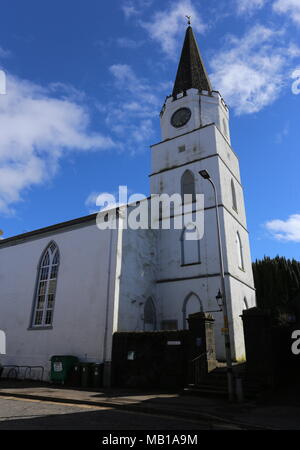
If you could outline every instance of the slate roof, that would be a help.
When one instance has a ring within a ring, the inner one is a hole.
[[[175,97],[178,93],[186,91],[187,89],[194,88],[202,90],[212,91],[212,87],[203,62],[199,50],[191,25],[186,29],[186,33],[178,69],[172,95]]]

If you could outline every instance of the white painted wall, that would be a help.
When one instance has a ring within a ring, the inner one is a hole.
[[[228,110],[219,93],[214,92],[212,96],[190,89],[187,96],[174,101],[171,97],[167,99],[161,120],[163,142],[152,146],[152,160],[151,193],[165,193],[172,194],[181,192],[181,178],[186,169],[194,172],[196,191],[205,195],[205,221],[204,236],[201,242],[201,264],[181,267],[180,231],[161,231],[159,235],[159,273],[158,296],[163,306],[163,318],[170,320],[178,320],[179,328],[183,328],[182,307],[185,297],[193,292],[199,296],[205,311],[217,309],[216,296],[220,287],[220,264],[218,250],[214,192],[210,183],[199,175],[199,170],[206,169],[217,187],[220,220],[225,272],[230,274],[226,276],[226,291],[228,300],[229,322],[232,343],[233,357],[241,360],[244,356],[244,341],[240,315],[242,311],[244,295],[249,299],[249,304],[254,305],[255,301],[249,239],[247,229],[243,193],[240,177],[239,163],[236,155],[230,146]],[[171,116],[177,108],[188,106],[192,111],[192,117],[186,126],[176,130],[170,123]],[[220,331],[223,326],[223,317],[221,313],[215,313],[216,325],[217,357],[225,358],[224,338]],[[244,270],[239,269],[236,241],[237,230],[240,235],[243,247]],[[238,212],[233,210],[231,180],[234,180],[238,207]],[[226,125],[227,137],[224,128],[224,120]],[[199,129],[200,125],[208,125]],[[181,150],[185,145],[185,151]]]
[[[162,140],[171,139],[178,136],[192,131],[208,124],[214,123],[225,136],[230,144],[229,119],[229,112],[227,107],[219,92],[214,91],[210,94],[206,91],[199,92],[197,89],[192,88],[186,91],[186,96],[182,96],[182,94],[178,94],[176,100],[171,96],[167,98],[163,106],[160,119]],[[183,107],[187,107],[191,110],[192,114],[191,118],[187,124],[179,128],[175,128],[169,125],[171,118],[175,111]]]
[[[103,343],[105,324],[105,310],[107,298],[109,237],[110,231],[99,231],[95,225],[91,225],[37,237],[16,245],[0,247],[0,282],[1,286],[0,317],[0,328],[6,332],[7,344],[7,354],[2,358],[3,364],[34,365],[42,365],[49,369],[49,360],[52,355],[73,355],[78,357],[82,360],[102,362],[103,354]],[[51,240],[55,241],[59,248],[61,257],[59,269],[53,323],[53,328],[44,330],[29,329],[35,289],[38,263],[42,253]],[[115,271],[115,249],[111,269]]]
[[[160,308],[160,302],[157,296],[156,280],[157,276],[157,244],[158,230],[134,230],[128,229],[123,231],[122,243],[122,269],[120,274],[118,328],[118,331],[140,331],[144,330],[144,304],[150,296],[154,303],[157,315],[157,322],[159,323],[161,319]],[[129,208],[129,213],[134,208]]]

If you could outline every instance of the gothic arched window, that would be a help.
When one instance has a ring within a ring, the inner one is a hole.
[[[199,234],[195,224],[193,227],[185,227],[182,232],[180,237],[181,245],[181,265],[185,265],[198,264],[201,262],[200,257],[200,243]]]
[[[244,270],[244,266],[243,251],[242,243],[239,232],[236,233],[237,256],[238,254],[238,265],[240,269]]]
[[[52,325],[56,288],[59,263],[59,251],[57,245],[53,242],[51,242],[43,253],[39,266],[38,271],[37,288],[35,298],[32,322],[32,327],[46,327]]]
[[[187,320],[189,315],[194,313],[203,311],[203,306],[201,301],[199,297],[194,292],[190,292],[186,297],[183,303],[182,311],[183,315],[183,329],[187,329]]]
[[[236,212],[238,211],[237,204],[237,200],[235,187],[234,182],[235,181],[231,180],[231,184],[232,200],[232,207]]]
[[[195,179],[193,174],[190,170],[186,170],[182,176],[181,181],[181,191],[182,201],[184,201],[184,195],[188,194],[192,195],[192,201],[196,201],[195,184]]]
[[[148,298],[144,306],[144,330],[147,331],[152,331],[156,330],[156,311],[154,303],[152,299],[153,298]]]

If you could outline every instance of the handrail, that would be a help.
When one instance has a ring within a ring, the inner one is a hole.
[[[207,371],[206,364],[200,361],[204,359],[203,358],[207,357],[208,352],[207,351],[202,353],[195,358],[193,360],[189,361],[190,365],[190,373],[189,377],[190,379],[190,383],[196,385],[200,384],[203,379],[207,374]]]
[[[196,361],[196,360],[200,359],[208,354],[208,352],[204,352],[198,356],[189,362],[191,362],[191,363]]]

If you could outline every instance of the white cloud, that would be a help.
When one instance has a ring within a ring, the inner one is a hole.
[[[153,1],[154,0],[127,0],[127,1],[123,3],[121,7],[126,18],[129,18],[133,16],[137,16],[143,13],[144,9],[145,9],[152,5]]]
[[[117,88],[124,90],[129,91],[132,95],[140,100],[144,100],[146,104],[157,105],[158,101],[157,97],[153,94],[153,90],[145,79],[138,78],[131,67],[126,64],[115,64],[110,67],[110,71],[115,79],[115,84]],[[126,107],[128,105],[123,105]]]
[[[10,56],[11,56],[11,52],[8,50],[7,50],[0,46],[0,58],[6,58]]]
[[[128,18],[132,16],[138,15],[139,13],[139,12],[135,6],[134,6],[132,2],[128,2],[122,6],[122,9],[126,18]]]
[[[119,38],[117,38],[116,42],[119,47],[124,48],[132,49],[136,49],[140,47],[144,44],[144,41],[138,41],[131,39],[123,37]]]
[[[281,144],[289,134],[290,129],[289,122],[286,122],[282,128],[282,129],[277,132],[275,137],[275,141],[277,144]]]
[[[113,194],[106,192],[93,192],[88,195],[88,196],[85,201],[85,206],[87,207],[89,214],[93,214],[97,213],[102,210],[106,209],[112,209],[117,207],[121,205],[117,202],[117,198],[115,194]]]
[[[296,242],[300,242],[300,214],[294,214],[289,217],[286,221],[280,220],[274,220],[270,221],[265,224],[266,229],[270,232],[275,239],[285,241]]]
[[[162,51],[170,58],[175,59],[177,58],[177,51],[178,43],[182,44],[182,38],[187,22],[185,15],[192,16],[192,25],[195,30],[201,33],[205,30],[206,27],[203,22],[198,12],[195,8],[190,0],[183,0],[176,2],[172,2],[170,8],[163,11],[156,12],[151,20],[147,22],[142,21],[140,22],[141,26],[147,30],[151,38],[157,42],[161,47]]]
[[[158,120],[161,103],[161,91],[164,87],[160,84],[152,86],[146,79],[139,78],[130,66],[125,64],[115,64],[110,67],[110,71],[113,76],[115,92],[115,99],[107,104],[102,104],[98,105],[99,109],[105,116],[106,124],[119,142],[122,142],[122,148],[131,153],[143,150],[144,145],[149,145],[149,141],[154,135],[154,125],[153,120]]]
[[[277,31],[260,25],[254,25],[242,38],[235,36],[230,36],[225,45],[215,56],[211,62],[213,72],[211,76],[214,88],[220,91],[229,105],[233,107],[237,114],[252,113],[257,112],[277,99],[288,80],[293,59],[300,56],[300,48],[291,42],[286,42],[285,35],[281,29]]]
[[[108,148],[114,146],[113,141],[108,137],[88,132],[89,124],[89,113],[84,107],[67,98],[67,95],[60,97],[54,95],[55,85],[45,88],[39,85],[25,81],[8,74],[7,79],[7,94],[0,97],[0,213],[13,213],[12,205],[21,200],[26,189],[49,180],[57,170],[60,159],[70,151],[85,151]],[[64,86],[59,84],[60,90]]]
[[[254,12],[255,10],[260,9],[265,5],[268,0],[236,0],[236,4],[238,12],[238,14],[250,14]]]
[[[276,0],[273,5],[273,8],[275,12],[285,14],[289,14],[287,15],[293,19],[299,26],[300,24],[300,1],[298,0]]]
[[[110,209],[126,205],[132,201],[132,194],[134,197],[134,201],[142,200],[146,197],[142,194],[137,194],[131,189],[126,186],[119,186],[117,191],[112,193],[106,192],[98,192],[94,191],[89,194],[85,201],[85,205],[88,209],[90,214],[95,213],[105,209]]]
[[[136,49],[144,45],[145,41],[141,40],[141,41],[136,40],[125,37],[113,38],[109,37],[104,40],[98,40],[93,44],[102,49],[110,48],[114,46],[117,46],[121,48],[134,49]]]
[[[101,196],[101,193],[93,191],[88,196],[85,201],[85,205],[88,210],[89,214],[93,214],[99,212],[99,206],[97,209],[97,199],[100,194]]]

